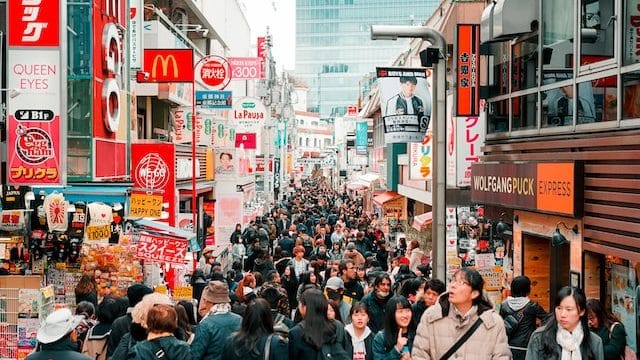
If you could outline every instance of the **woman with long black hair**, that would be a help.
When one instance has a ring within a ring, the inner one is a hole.
[[[232,334],[225,343],[222,358],[233,360],[260,360],[264,359],[273,360],[286,360],[289,358],[288,345],[279,336],[274,335],[273,322],[269,304],[266,300],[260,298],[250,302],[245,311],[243,317],[240,330]]]
[[[320,353],[331,353],[333,359],[351,359],[352,353],[352,349],[351,342],[347,336],[343,327],[339,322],[329,320],[327,314],[328,302],[320,290],[314,289],[307,289],[302,294],[298,306],[298,310],[303,320],[289,331],[289,359],[317,359]]]
[[[588,325],[593,332],[601,338],[603,343],[604,360],[618,360],[624,357],[626,342],[626,332],[624,327],[612,313],[604,309],[599,300],[595,299],[589,299],[586,304],[587,308]]]
[[[559,290],[554,302],[556,306],[552,317],[548,319],[545,325],[537,329],[533,334],[528,345],[526,357],[527,360],[549,359],[576,360],[600,360],[604,359],[602,342],[599,336],[589,331],[586,298],[582,290],[567,286]]]
[[[416,332],[416,328],[412,321],[413,314],[410,302],[404,296],[398,295],[389,299],[385,307],[384,326],[375,336],[373,342],[373,355],[374,360],[407,360],[412,359],[410,355]]]

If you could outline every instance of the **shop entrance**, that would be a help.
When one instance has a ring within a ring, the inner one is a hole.
[[[556,294],[560,288],[569,284],[570,262],[570,248],[569,244],[555,247],[551,246],[550,238],[546,238],[531,234],[522,233],[523,245],[523,273],[531,279],[532,287],[530,296],[531,300],[536,301],[547,311],[552,311],[550,307]]]

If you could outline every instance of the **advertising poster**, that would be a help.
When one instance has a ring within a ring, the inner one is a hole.
[[[368,129],[368,125],[366,121],[358,121],[356,124],[356,140],[355,138],[356,153],[360,155],[367,155],[367,143]]]
[[[230,237],[234,230],[237,223],[242,223],[243,215],[243,193],[228,193],[216,192],[215,215],[216,213],[215,226],[215,245],[222,245],[230,242]]]
[[[455,156],[456,160],[456,164],[455,169],[457,173],[455,177],[457,187],[466,187],[471,186],[471,164],[478,163],[481,155],[481,147],[484,146],[486,127],[486,114],[484,111],[484,100],[480,100],[480,116],[456,117],[455,124],[456,130],[455,134],[456,140]],[[450,147],[448,142],[447,147]]]
[[[216,149],[215,158],[215,176],[216,180],[235,179],[236,177],[238,167],[238,157],[235,148],[225,148],[221,149]]]
[[[175,149],[174,144],[158,143],[136,143],[131,145],[132,159],[132,171],[131,175],[136,189],[144,189],[158,194],[162,194],[162,201],[168,205],[163,210],[169,212],[168,225],[175,225],[176,207],[176,195],[175,176],[176,172]]]
[[[612,277],[611,281],[612,287],[611,291],[612,301],[612,314],[624,325],[627,337],[627,345],[635,350],[637,349],[636,338],[636,316],[637,310],[636,303],[636,275],[633,268],[615,264],[612,264]]]
[[[230,126],[225,122],[219,121],[213,122],[213,145],[215,149],[235,148],[236,131],[234,126]]]
[[[427,80],[427,75],[431,71],[421,68],[377,68],[377,75],[380,88],[380,96],[381,111],[384,123],[384,136],[385,144],[396,143],[418,142],[422,141],[429,126],[432,108],[430,87]]]

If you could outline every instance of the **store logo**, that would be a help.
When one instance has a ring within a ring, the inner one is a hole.
[[[177,79],[179,74],[177,62],[174,56],[170,55],[166,56],[158,54],[154,59],[152,64],[152,68],[151,72],[152,78],[157,78],[157,66],[160,61],[162,68],[162,77],[168,77],[168,72],[170,61],[173,65],[173,78]]]
[[[165,161],[160,156],[158,153],[151,153],[146,155],[140,160],[135,169],[135,182],[137,185],[146,189],[164,189],[169,180],[169,168]]]
[[[26,128],[20,125],[19,125],[16,131],[17,137],[15,148],[17,154],[21,160],[30,165],[38,165],[54,157],[54,151],[53,142],[49,134],[40,128]]]

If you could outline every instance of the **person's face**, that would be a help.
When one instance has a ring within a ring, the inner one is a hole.
[[[351,280],[355,279],[357,275],[356,268],[354,264],[350,263],[349,262],[346,266],[346,274],[348,279]]]
[[[223,154],[222,156],[221,154],[220,160],[223,166],[229,166],[231,163],[231,157],[227,154]]]
[[[338,269],[336,267],[332,267],[331,270],[331,277],[339,275],[338,274]]]
[[[284,275],[289,276],[291,275],[291,269],[288,267],[287,266],[284,270]]]
[[[589,327],[593,329],[597,329],[599,327],[599,323],[598,319],[596,315],[593,311],[588,311],[588,323]]]
[[[423,296],[425,304],[428,306],[431,306],[435,304],[439,296],[439,294],[435,291],[431,289],[426,289]]]
[[[333,320],[337,317],[336,316],[335,312],[332,306],[328,306],[327,309],[327,316],[329,320]]]
[[[316,283],[317,279],[315,274],[313,273],[311,273],[309,278],[311,283],[314,284]]]
[[[274,275],[273,282],[278,283],[280,283],[281,279],[279,273],[277,273]]]
[[[412,312],[411,308],[404,308],[400,309],[396,309],[395,314],[395,319],[397,324],[399,328],[407,328],[409,325],[411,321],[412,317]]]
[[[379,284],[375,286],[376,292],[384,297],[388,296],[389,293],[391,288],[391,284],[390,280],[385,278]]]
[[[475,290],[472,290],[471,286],[465,278],[463,274],[457,274],[455,278],[451,282],[449,294],[449,302],[455,305],[470,305],[475,298],[479,296],[479,292]]]
[[[355,329],[363,329],[367,326],[369,319],[369,318],[366,312],[361,310],[362,311],[356,311],[351,317],[351,321]]]
[[[559,326],[560,326],[571,333],[580,323],[581,317],[585,315],[585,310],[579,309],[573,296],[566,296],[561,302],[555,309],[555,315]]]

